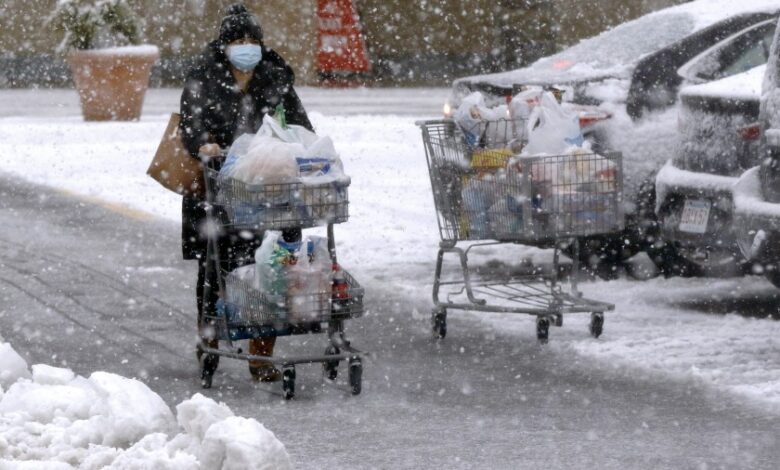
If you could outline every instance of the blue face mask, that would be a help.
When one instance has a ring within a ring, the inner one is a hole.
[[[261,46],[254,44],[243,44],[239,45],[232,45],[227,48],[227,55],[229,60],[233,66],[242,71],[247,72],[252,70],[255,68],[262,58],[262,50]]]

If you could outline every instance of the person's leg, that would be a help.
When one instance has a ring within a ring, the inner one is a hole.
[[[249,370],[254,380],[266,382],[277,381],[281,378],[281,372],[271,363],[260,361],[249,361]],[[267,337],[263,338],[256,338],[249,340],[249,354],[255,356],[272,356],[276,339],[276,337]]]
[[[262,239],[262,235],[251,239],[244,239],[236,237],[230,241],[229,246],[226,247],[225,259],[229,260],[228,270],[232,270],[255,262],[255,250],[260,246]],[[281,372],[270,363],[262,361],[248,361],[248,366],[251,374],[254,380],[266,382],[271,381],[278,381],[281,377]],[[250,355],[265,356],[269,357],[273,355],[276,337],[265,337],[263,338],[254,338],[248,340],[248,351]]]
[[[208,314],[214,315],[216,308],[216,303],[218,299],[218,285],[216,272],[212,271],[208,279],[206,273],[206,261],[202,258],[198,258],[198,275],[196,287],[196,298],[198,313],[198,327],[200,336],[208,345],[213,344],[216,348],[217,340],[215,337],[215,331],[212,329],[206,316]],[[208,297],[206,297],[206,287],[207,283],[209,287]]]
[[[198,313],[198,331],[203,345],[210,348],[218,348],[218,341],[214,336],[214,330],[208,327],[204,317],[208,303],[204,296],[206,277],[205,263],[202,258],[198,258],[198,274],[196,288],[196,301]],[[199,350],[198,358],[201,363],[201,378],[203,385],[210,388],[210,377],[218,367],[220,355],[202,354]]]

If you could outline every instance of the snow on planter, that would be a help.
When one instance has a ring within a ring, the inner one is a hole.
[[[255,420],[235,416],[227,406],[198,394],[178,405],[176,418],[161,398],[140,381],[105,372],[95,372],[87,378],[78,376],[68,369],[39,364],[32,366],[32,374],[26,362],[6,343],[0,343],[0,378],[3,385],[0,389],[0,468],[49,469],[153,468],[158,469],[291,469],[289,457],[284,446],[272,433]]]

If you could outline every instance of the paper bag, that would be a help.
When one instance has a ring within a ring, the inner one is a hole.
[[[205,187],[202,164],[192,157],[183,145],[179,128],[180,114],[172,113],[170,120],[154,157],[146,173],[157,181],[165,188],[182,195],[189,197],[203,198],[205,193]]]

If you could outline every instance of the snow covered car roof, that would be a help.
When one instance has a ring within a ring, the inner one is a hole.
[[[598,35],[584,40],[575,45],[553,55],[542,58],[527,67],[506,72],[465,77],[455,81],[456,86],[462,82],[482,82],[504,87],[519,83],[564,83],[610,77],[620,77],[629,78],[634,65],[643,57],[678,41],[696,32],[728,18],[743,14],[758,13],[773,13],[780,10],[780,2],[776,0],[699,0],[657,11],[617,26]]]
[[[761,98],[762,85],[767,66],[765,64],[753,68],[745,72],[714,81],[702,84],[688,86],[683,88],[680,93],[681,98],[692,97],[706,97],[745,101],[753,100],[757,101]]]

